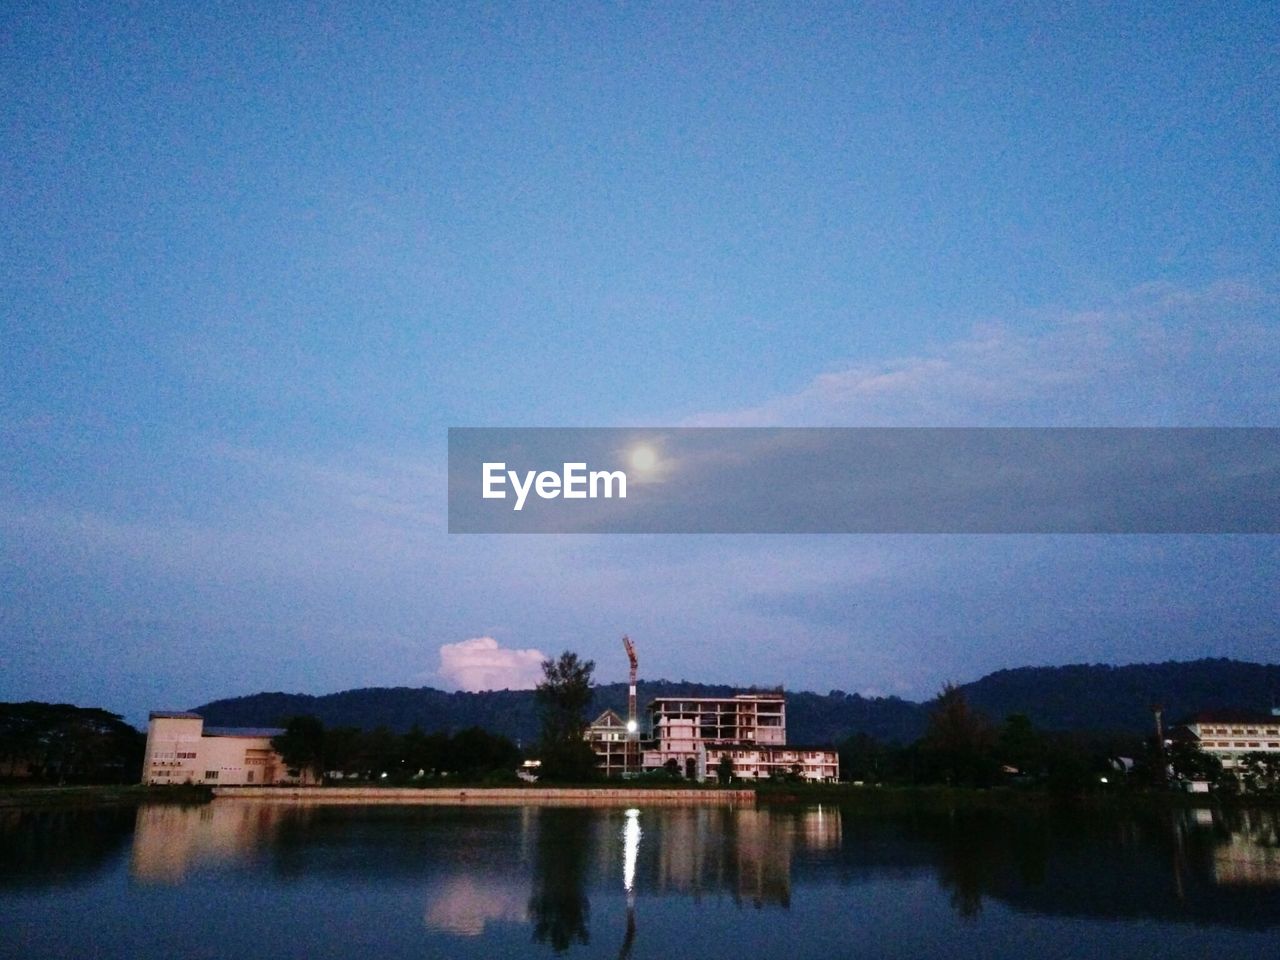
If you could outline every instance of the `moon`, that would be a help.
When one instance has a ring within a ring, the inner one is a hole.
[[[657,452],[651,447],[643,444],[631,449],[629,460],[631,467],[637,471],[642,473],[651,472],[656,466],[658,461]]]

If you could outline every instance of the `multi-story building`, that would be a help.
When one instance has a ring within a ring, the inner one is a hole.
[[[284,731],[272,728],[229,728],[205,727],[203,718],[195,713],[158,711],[150,713],[142,779],[145,784],[265,785],[299,782],[291,777],[281,757],[271,745],[271,739]]]
[[[715,776],[726,755],[733,763],[733,777],[748,780],[797,775],[808,782],[835,782],[839,776],[838,754],[833,748],[793,745],[781,746],[767,746],[747,744],[725,744],[706,746],[706,769],[708,775]]]
[[[778,774],[796,774],[810,781],[838,780],[838,758],[833,748],[787,746],[785,694],[779,693],[742,693],[729,698],[669,697],[655,699],[649,706],[651,739],[642,745],[642,768],[648,771],[670,768],[672,764],[687,778],[701,781],[715,776],[724,757],[733,763],[733,777],[746,780],[765,779]]]
[[[1236,772],[1241,756],[1250,753],[1280,753],[1280,710],[1274,709],[1270,714],[1259,711],[1219,710],[1197,713],[1181,725],[1202,750],[1216,757],[1222,762],[1224,770]]]
[[[597,762],[605,776],[618,776],[636,772],[639,760],[638,740],[628,736],[627,723],[612,709],[607,709],[587,727],[586,739],[597,756]]]

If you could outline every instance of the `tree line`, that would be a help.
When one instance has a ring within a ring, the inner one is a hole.
[[[476,781],[512,780],[522,757],[519,748],[508,739],[474,727],[452,734],[441,732],[426,733],[416,726],[400,735],[383,726],[367,731],[351,727],[326,728],[321,721],[311,715],[290,718],[283,733],[273,738],[272,744],[292,773],[314,782],[329,779],[357,779],[402,783],[450,777]]]
[[[1224,769],[1221,761],[1191,741],[1176,739],[1167,745],[1154,736],[1144,737],[1123,733],[1054,732],[1037,729],[1025,714],[1011,714],[999,725],[970,707],[961,688],[947,684],[931,704],[925,736],[906,746],[887,744],[862,734],[847,737],[839,745],[842,779],[870,783],[980,787],[1013,784],[1072,793],[1125,790],[1165,789],[1184,781],[1205,781],[1215,792],[1230,794],[1243,790],[1259,795],[1280,795],[1280,756],[1259,752],[1243,756],[1238,775]]]
[[[133,783],[140,779],[146,737],[119,716],[101,709],[30,701],[19,703],[0,703],[0,780],[51,783]]]

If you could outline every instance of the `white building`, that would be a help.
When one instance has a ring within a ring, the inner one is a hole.
[[[275,728],[225,728],[205,727],[203,718],[195,713],[157,711],[150,714],[142,777],[143,784],[267,785],[299,782],[291,777],[281,757],[271,745],[271,738],[284,732]]]
[[[656,698],[649,706],[652,740],[643,744],[642,765],[647,772],[667,768],[672,763],[687,778],[701,781],[715,777],[723,757],[731,759],[734,778],[745,780],[767,779],[776,774],[796,774],[811,782],[838,780],[838,756],[833,748],[786,745],[786,699],[784,693],[742,693],[729,698],[679,697]]]
[[[1280,753],[1280,710],[1273,710],[1270,714],[1258,711],[1220,710],[1197,713],[1182,725],[1202,750],[1216,757],[1222,762],[1224,770],[1235,772],[1238,770],[1240,757],[1249,753]]]

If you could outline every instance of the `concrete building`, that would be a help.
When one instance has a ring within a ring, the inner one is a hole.
[[[1183,723],[1180,731],[1174,731],[1175,736],[1186,735],[1204,751],[1218,758],[1226,771],[1238,771],[1240,757],[1249,753],[1267,753],[1280,754],[1280,710],[1275,709],[1270,713],[1259,711],[1221,710],[1198,712]]]
[[[143,784],[267,785],[298,782],[297,778],[291,778],[280,755],[271,746],[271,739],[284,731],[276,728],[227,728],[205,727],[203,718],[195,713],[157,711],[150,714],[142,777]]]
[[[671,763],[687,778],[702,781],[715,776],[722,758],[728,757],[733,765],[733,777],[744,780],[766,779],[777,774],[797,774],[810,782],[838,780],[838,758],[834,748],[787,745],[785,694],[779,693],[743,693],[727,698],[672,697],[655,699],[649,706],[651,739],[642,745],[642,768],[647,771],[663,769]]]
[[[767,779],[777,776],[798,775],[804,780],[814,782],[833,782],[839,779],[838,753],[832,748],[794,745],[778,747],[747,744],[726,744],[706,746],[706,774],[714,778],[724,757],[729,757],[733,764],[733,777],[744,780]]]
[[[638,741],[628,737],[627,724],[614,710],[608,708],[587,727],[586,739],[597,756],[598,765],[606,776],[619,776],[637,771],[639,758]]]

